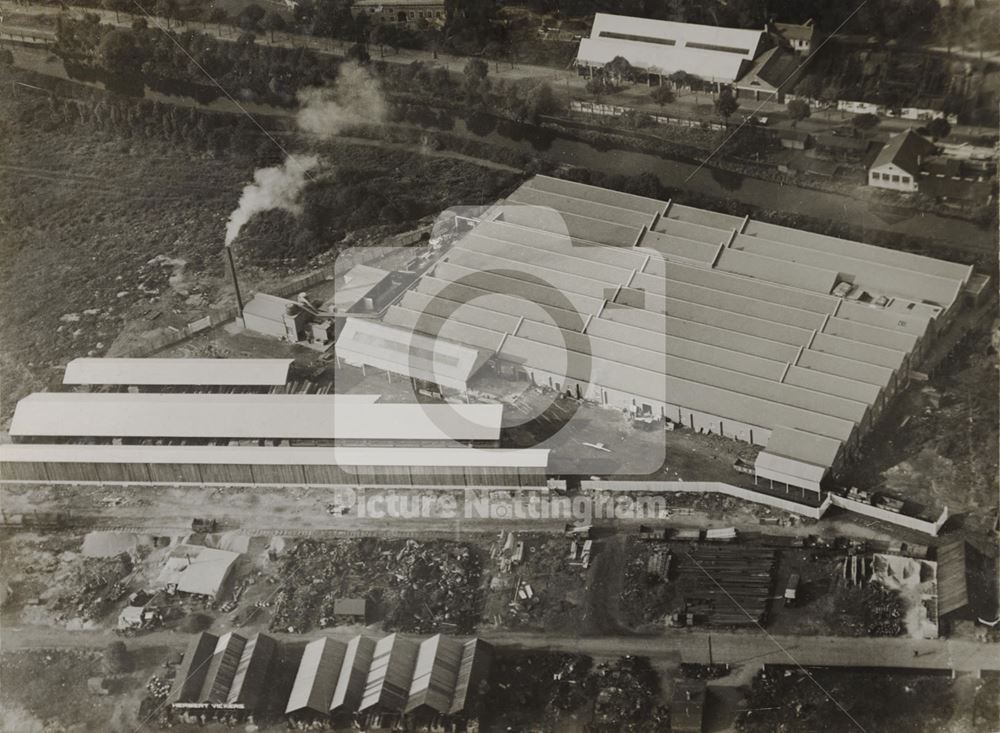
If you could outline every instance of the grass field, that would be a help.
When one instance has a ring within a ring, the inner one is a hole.
[[[226,153],[214,155],[149,137],[125,137],[89,126],[51,122],[44,99],[23,94],[13,98],[9,84],[0,85],[0,134],[6,153],[0,163],[0,338],[1,417],[6,418],[20,396],[61,380],[60,367],[72,357],[103,354],[126,326],[143,332],[184,326],[214,306],[228,304],[231,294],[223,267],[222,244],[226,220],[253,171],[252,159]],[[487,171],[469,162],[422,155],[405,149],[335,142],[322,150],[323,159],[338,169],[351,170],[387,191],[408,188],[410,200],[404,215],[395,212],[395,228],[468,196],[470,190],[489,201],[516,180],[514,174]],[[247,241],[241,271],[251,284],[276,274],[286,276],[308,268],[308,262],[271,259],[265,264],[246,259],[257,249]],[[338,221],[350,239],[360,226],[370,232],[374,221],[343,220]],[[247,227],[249,237],[268,237],[267,216]],[[327,195],[337,202],[337,183]],[[374,238],[354,236],[355,244]],[[322,256],[323,246],[310,251]]]

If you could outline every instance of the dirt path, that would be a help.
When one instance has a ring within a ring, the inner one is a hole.
[[[1000,671],[998,645],[955,640],[914,640],[907,638],[852,638],[821,636],[775,636],[760,632],[675,631],[653,636],[571,636],[534,632],[487,630],[480,637],[499,647],[527,650],[569,652],[601,657],[619,657],[623,655],[676,659],[678,654],[684,662],[708,663],[710,636],[713,662],[759,667],[766,664],[817,666],[876,667],[921,670],[955,670],[959,672]],[[69,631],[62,629],[23,626],[5,628],[3,635],[3,651],[8,652],[23,649],[87,648],[102,647],[117,636],[111,631]],[[130,648],[164,647],[181,649],[190,640],[190,635],[160,630],[126,640]],[[275,632],[273,636],[284,642],[300,642],[315,636]],[[334,638],[350,638],[358,633],[351,628],[324,632]]]

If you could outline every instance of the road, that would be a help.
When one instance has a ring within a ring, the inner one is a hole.
[[[936,671],[953,670],[957,673],[977,673],[982,670],[1000,671],[1000,649],[995,645],[962,640],[914,640],[906,638],[890,638],[769,635],[763,632],[711,632],[699,629],[667,631],[658,636],[580,636],[498,630],[482,630],[480,637],[501,649],[574,653],[610,658],[631,655],[689,663],[709,663],[709,644],[712,663],[758,667],[765,664],[890,668]],[[119,637],[110,630],[72,631],[57,628],[24,626],[6,628],[2,634],[3,650],[102,648]],[[165,647],[183,649],[191,635],[169,631],[155,631],[127,639],[129,648]],[[282,642],[301,642],[321,634],[304,635],[275,632],[273,636]],[[347,639],[359,633],[356,627],[322,632],[332,638]]]

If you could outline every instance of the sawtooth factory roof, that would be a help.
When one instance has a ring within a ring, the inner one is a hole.
[[[971,267],[920,256],[544,176],[535,176],[498,204],[384,315],[387,325],[422,332],[529,367],[770,430],[778,451],[769,460],[829,468],[842,444],[849,439],[920,346],[934,320],[957,300],[973,271]]]

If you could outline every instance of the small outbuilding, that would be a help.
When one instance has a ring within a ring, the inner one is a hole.
[[[334,600],[334,618],[336,624],[362,624],[366,623],[366,600],[362,598],[343,598]]]

